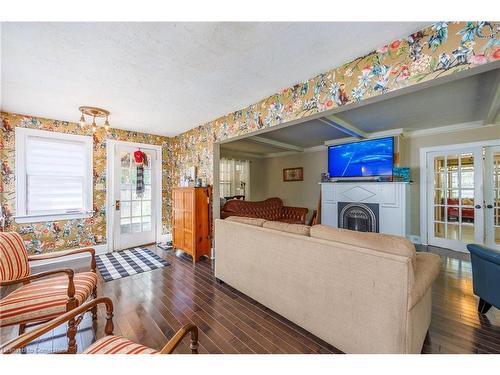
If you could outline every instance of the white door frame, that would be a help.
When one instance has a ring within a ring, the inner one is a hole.
[[[420,199],[420,242],[424,245],[428,245],[428,207],[427,174],[427,153],[431,152],[440,151],[448,152],[457,149],[472,147],[480,147],[500,145],[500,137],[499,139],[465,143],[454,144],[450,145],[442,145],[419,148],[420,157],[419,164],[420,172],[420,181],[419,185],[420,195],[419,199]],[[484,205],[482,201],[480,205]]]
[[[114,167],[115,149],[116,145],[155,150],[157,157],[157,163],[154,172],[158,177],[156,180],[154,187],[156,198],[156,205],[151,209],[156,209],[157,213],[156,218],[156,241],[161,242],[163,216],[162,218],[162,182],[163,178],[162,173],[162,147],[157,145],[108,139],[107,138],[106,143],[106,232],[108,248],[108,253],[114,250],[114,214],[112,214],[114,209]]]
[[[485,241],[485,245],[491,248],[495,249],[500,250],[500,244],[496,244],[495,241],[494,222],[495,198],[493,194],[494,186],[493,176],[491,172],[493,171],[494,163],[493,152],[500,152],[500,145],[487,148],[485,156],[485,186],[487,190],[484,197],[485,205],[492,204],[494,209],[486,209],[485,214],[485,226],[486,232]]]
[[[473,243],[484,244],[484,214],[483,205],[484,199],[483,194],[484,190],[483,181],[483,147],[477,145],[476,147],[454,148],[448,151],[441,150],[427,153],[427,160],[426,167],[432,166],[427,171],[427,191],[434,191],[435,186],[433,180],[434,174],[430,171],[434,169],[430,162],[434,163],[435,157],[440,156],[446,157],[450,153],[461,155],[471,153],[473,153],[474,167],[474,206],[480,205],[479,208],[474,207],[474,238]],[[448,248],[456,251],[467,252],[466,244],[460,238],[456,240],[445,238],[438,238],[433,235],[434,213],[434,197],[432,193],[427,195],[427,229],[428,227],[427,239],[429,243],[432,237],[433,245],[444,248]],[[459,210],[462,210],[461,202],[459,202]],[[448,225],[448,219],[447,217],[444,225]],[[461,226],[460,222],[457,217],[458,226]],[[446,189],[450,188],[445,183]],[[459,180],[459,186],[461,186],[460,178]]]

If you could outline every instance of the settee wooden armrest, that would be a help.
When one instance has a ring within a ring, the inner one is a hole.
[[[13,285],[21,283],[26,284],[33,280],[61,273],[64,273],[68,275],[69,283],[69,287],[73,286],[72,287],[74,295],[74,283],[73,285],[74,271],[71,269],[56,269],[58,270],[53,270],[42,272],[13,280],[4,281],[0,281],[0,286],[6,286]]]
[[[74,272],[72,269],[60,269],[56,270],[52,270],[30,275],[23,278],[15,279],[16,280],[2,281],[0,282],[0,286],[7,286],[16,284],[20,283],[27,284],[34,280],[62,273],[66,274],[68,278],[68,282],[67,293],[68,299],[66,303],[67,308],[70,309],[76,306],[77,302],[75,296]]]
[[[96,272],[96,266],[95,249],[91,248],[83,248],[79,249],[73,249],[53,252],[44,254],[34,255],[28,256],[28,261],[37,261],[53,259],[73,255],[84,253],[90,253],[91,257],[91,265],[90,265],[92,272]]]

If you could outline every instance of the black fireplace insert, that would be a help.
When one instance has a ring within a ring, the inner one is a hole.
[[[338,227],[340,228],[364,232],[372,232],[379,233],[379,204],[371,203],[347,202],[338,202]]]

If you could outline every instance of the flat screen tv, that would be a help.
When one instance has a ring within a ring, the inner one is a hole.
[[[392,176],[393,170],[394,146],[394,137],[388,137],[386,138],[376,139],[330,146],[328,150],[328,162],[329,176],[334,178],[349,177],[365,177]]]

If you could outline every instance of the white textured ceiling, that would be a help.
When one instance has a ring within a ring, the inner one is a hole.
[[[112,111],[110,121],[113,127],[164,135],[175,135],[228,113],[242,108],[294,84],[365,54],[396,38],[404,37],[428,24],[423,22],[399,23],[335,23],[2,23],[1,80],[2,110],[70,121],[78,121],[78,107],[82,105],[100,106]]]

